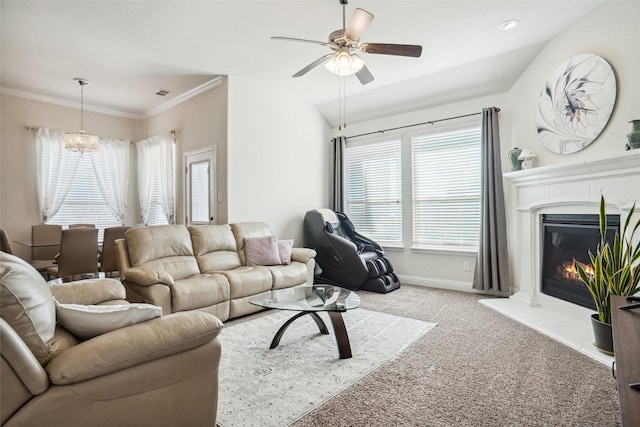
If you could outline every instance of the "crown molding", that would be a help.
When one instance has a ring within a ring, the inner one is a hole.
[[[0,87],[0,93],[37,101],[76,109],[80,109],[80,103],[40,95],[28,92],[2,87]],[[131,119],[141,120],[142,118],[140,115],[99,107],[88,105],[85,102],[84,106],[84,110]]]
[[[147,119],[184,102],[198,95],[216,87],[224,83],[225,79],[221,76],[217,76],[211,80],[164,103],[142,114],[140,119]]]
[[[222,84],[225,80],[222,76],[218,76],[213,79],[162,104],[142,114],[136,114],[100,107],[84,104],[84,110],[104,114],[130,119],[139,120],[144,120],[182,103],[196,96]],[[0,87],[0,93],[4,94],[37,101],[71,108],[80,109],[80,103],[65,100],[57,98],[40,95],[29,92],[4,87]]]

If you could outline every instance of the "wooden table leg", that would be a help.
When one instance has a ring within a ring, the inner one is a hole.
[[[328,313],[333,326],[334,331],[336,338],[339,354],[339,359],[344,359],[351,358],[352,354],[348,335],[341,312],[333,311],[329,311]]]
[[[316,312],[300,312],[295,315],[284,323],[276,333],[274,337],[270,346],[270,350],[276,348],[279,344],[281,338],[288,327],[297,319],[307,314],[311,316],[317,325],[319,329],[322,334],[330,334],[325,324]],[[334,328],[335,331],[335,325]]]

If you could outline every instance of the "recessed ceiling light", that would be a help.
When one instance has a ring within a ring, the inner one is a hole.
[[[517,19],[510,19],[512,20],[508,20],[501,23],[498,28],[503,31],[507,31],[512,29],[519,25],[520,21]]]

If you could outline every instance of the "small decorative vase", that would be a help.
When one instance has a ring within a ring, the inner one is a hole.
[[[508,156],[511,163],[512,172],[513,171],[518,171],[522,169],[522,160],[518,160],[518,156],[521,154],[522,150],[517,147],[516,147],[509,151]]]
[[[627,143],[630,149],[636,149],[640,148],[640,119],[636,119],[629,122],[632,126],[631,132],[626,135]]]

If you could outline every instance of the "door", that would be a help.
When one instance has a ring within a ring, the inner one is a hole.
[[[215,224],[217,215],[215,202],[216,186],[215,176],[216,176],[216,146],[210,146],[205,148],[184,153],[185,175],[185,225],[198,225]]]

